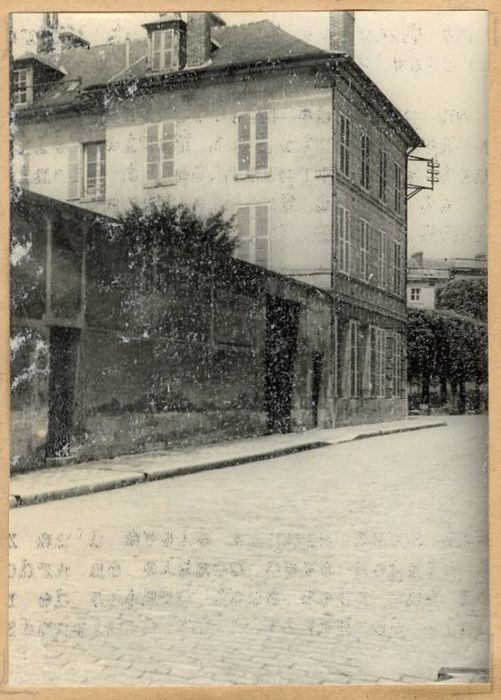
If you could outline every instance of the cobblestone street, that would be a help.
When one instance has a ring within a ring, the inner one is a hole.
[[[441,667],[488,666],[488,609],[486,417],[448,417],[446,427],[361,440],[254,463],[12,510],[10,531],[10,684],[43,685],[168,685],[434,682]]]

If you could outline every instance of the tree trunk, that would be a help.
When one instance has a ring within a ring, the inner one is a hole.
[[[443,378],[440,378],[440,402],[441,406],[444,406],[447,402],[447,379]]]
[[[429,405],[430,397],[430,376],[431,375],[427,374],[422,376],[422,381],[421,402]]]
[[[466,411],[466,392],[465,381],[460,381],[459,385],[458,408],[459,414],[463,415]]]

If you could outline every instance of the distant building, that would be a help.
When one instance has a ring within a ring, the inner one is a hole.
[[[464,279],[478,277],[485,277],[487,273],[487,258],[483,255],[479,255],[474,258],[425,258],[422,252],[417,252],[412,255],[408,261],[407,274],[407,304],[409,308],[424,309],[432,309],[436,307],[437,295],[437,289],[453,279]]]

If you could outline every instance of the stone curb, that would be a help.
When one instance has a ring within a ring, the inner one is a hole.
[[[168,468],[150,473],[138,471],[136,475],[124,476],[93,484],[83,484],[39,493],[23,497],[15,494],[10,496],[10,509],[32,505],[110,490],[114,490],[123,487],[202,472],[241,465],[253,462],[276,458],[323,447],[351,442],[362,439],[418,430],[446,426],[446,421],[438,421],[433,423],[411,426],[404,426],[396,428],[381,429],[377,431],[362,432],[351,435],[347,438],[319,440],[252,454],[243,456],[175,468]]]

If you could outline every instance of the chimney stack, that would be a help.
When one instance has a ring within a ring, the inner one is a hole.
[[[58,13],[43,13],[42,26],[36,33],[37,41],[37,53],[41,54],[50,53],[54,50],[59,26]]]
[[[213,27],[218,26],[225,26],[225,21],[213,12],[187,12],[187,25],[186,34],[187,38],[186,55],[187,59],[186,64],[186,68],[194,68],[206,65],[210,62],[211,58],[212,44],[211,35]]]
[[[345,54],[354,59],[355,38],[354,33],[354,27],[355,19],[353,11],[338,11],[329,13],[329,47],[332,52]]]

